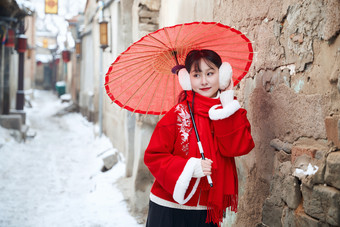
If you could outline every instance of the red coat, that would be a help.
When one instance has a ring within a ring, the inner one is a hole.
[[[197,145],[189,138],[195,136],[186,102],[184,101],[171,109],[158,123],[151,138],[150,142],[145,152],[144,161],[152,174],[156,178],[151,190],[152,195],[167,201],[177,204],[182,204],[184,200],[181,199],[184,195],[185,199],[194,187],[194,193],[189,201],[185,201],[184,205],[189,206],[194,206],[201,205],[206,206],[208,196],[206,191],[196,190],[195,182],[197,178],[192,177],[193,168],[188,150]],[[253,149],[254,145],[250,130],[250,125],[246,115],[246,109],[239,109],[229,117],[219,120],[210,120],[211,131],[216,139],[218,148],[224,158],[229,160],[233,173],[231,173],[235,183],[234,192],[237,196],[237,175],[234,157],[244,155],[248,153]],[[206,181],[206,177],[201,179]]]

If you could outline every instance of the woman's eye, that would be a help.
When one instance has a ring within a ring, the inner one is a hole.
[[[214,74],[213,72],[208,72],[207,75],[210,76]]]
[[[197,78],[198,76],[199,78],[199,74],[194,74],[193,77]]]

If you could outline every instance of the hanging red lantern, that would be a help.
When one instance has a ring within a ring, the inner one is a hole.
[[[43,65],[42,64],[42,62],[41,61],[37,61],[37,66]]]
[[[56,65],[58,65],[60,61],[60,58],[57,58],[54,60]]]
[[[62,57],[64,62],[66,63],[70,61],[70,56],[71,54],[69,50],[63,50],[62,53]]]
[[[15,33],[14,29],[8,29],[6,40],[5,45],[7,47],[14,47],[15,45]]]
[[[17,38],[17,52],[22,53],[24,53],[27,49],[27,38],[24,34],[20,34]]]

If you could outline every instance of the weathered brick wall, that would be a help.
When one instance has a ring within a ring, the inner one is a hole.
[[[276,167],[270,185],[270,193],[264,202],[262,214],[262,223],[268,226],[339,226],[340,222],[340,153],[335,146],[329,147],[326,141],[318,141],[308,138],[304,138],[297,141],[293,144],[285,143],[277,139],[271,140],[271,146],[276,150],[274,166]],[[285,150],[284,147],[291,147]]]
[[[256,53],[252,67],[248,75],[237,88],[237,96],[247,110],[252,127],[252,132],[256,146],[251,154],[237,159],[240,181],[239,211],[234,226],[340,226],[340,221],[339,161],[340,125],[340,2],[336,0],[301,0],[273,1],[219,0],[214,3],[214,19],[244,32],[253,41]],[[309,164],[319,170],[314,174],[308,175],[296,174],[296,169],[307,170]]]
[[[195,1],[189,2],[195,7],[181,7],[190,1],[166,1],[166,5],[161,5],[161,0],[134,0],[132,10],[132,38],[134,42],[142,36],[158,28],[158,21],[167,25],[167,21],[189,22],[181,20],[181,14],[168,9],[177,9],[185,11],[185,17],[194,20],[205,20],[207,15],[213,15],[213,20],[233,27],[245,33],[254,42],[255,58],[247,78],[243,79],[236,89],[236,94],[243,107],[247,109],[256,146],[252,153],[236,159],[240,182],[239,189],[240,195],[237,215],[227,219],[222,226],[339,226],[340,204],[339,195],[340,163],[339,159],[340,133],[340,2],[336,0],[289,0],[285,1],[273,0],[254,1],[238,0]],[[145,221],[149,190],[152,178],[141,160],[146,145],[141,139],[143,134],[150,136],[156,119],[143,119],[137,116],[137,124],[129,130],[134,133],[134,148],[129,150],[131,161],[128,169],[133,179],[126,187],[132,187],[132,193],[129,197],[132,205],[131,209],[136,215],[140,215],[140,222]],[[316,173],[302,174],[296,171],[307,171],[310,163],[312,170],[318,169]],[[158,18],[158,10],[164,14]]]

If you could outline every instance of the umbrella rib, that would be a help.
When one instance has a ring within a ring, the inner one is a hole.
[[[168,68],[172,68],[172,66],[168,61],[174,60],[173,59],[170,54],[169,52],[154,52],[154,54],[146,55],[140,57],[128,59],[125,59],[125,61],[116,62],[115,64],[119,63],[123,63],[128,62],[132,60],[141,59],[145,57],[146,58],[148,58],[145,60],[156,59],[155,54],[159,54],[160,55],[163,53],[166,58],[167,59],[163,62],[167,62],[165,63],[170,67]],[[151,57],[149,58],[146,57]],[[140,51],[139,53],[141,53]],[[139,63],[138,61],[137,63]]]
[[[163,62],[168,66],[169,66],[170,69],[173,67],[170,62],[172,60],[173,60],[169,53],[167,52],[165,52],[163,56],[166,58],[161,61]]]
[[[218,31],[210,33],[209,32],[209,37],[213,36],[216,37],[216,34],[217,35],[224,32],[228,31],[232,28],[227,28],[229,29],[225,29],[222,31]],[[209,29],[208,27],[206,30],[203,30],[194,36],[193,39],[198,35],[202,34],[203,32],[208,31],[216,25],[218,24],[216,23],[214,24],[212,24]],[[195,42],[198,40],[201,40],[201,38],[197,38],[194,40],[187,40],[189,41],[186,43],[195,43],[195,46],[196,45],[200,43],[196,43]],[[216,38],[216,40],[221,39],[220,35],[218,38]]]
[[[229,50],[221,50],[218,52],[224,52],[239,53],[248,53],[246,54],[251,53],[253,54],[257,52],[249,51],[243,51]]]
[[[182,24],[179,31],[178,31],[175,41],[175,46],[177,46],[178,39],[184,25],[185,24]],[[180,54],[178,55],[182,56],[183,54],[183,48],[180,49]],[[179,63],[179,58],[178,61]]]
[[[157,75],[155,75],[153,79],[150,84],[150,85],[144,93],[140,100],[139,101],[134,109],[133,113],[137,110],[141,102],[144,98],[146,94],[147,94],[151,87],[151,83],[152,85],[153,83],[157,77]],[[153,75],[155,73],[154,71]]]
[[[223,38],[230,38],[244,35],[242,34],[237,34],[237,33],[233,35],[225,36],[224,36],[221,38],[221,36],[217,37],[215,37],[219,34],[224,32],[226,31],[222,31],[222,32],[215,33],[214,35],[217,35],[211,38],[213,39],[208,39],[203,41],[203,39],[201,42],[197,42],[195,41],[199,41],[201,39],[197,39],[193,41],[191,41],[198,45],[205,44],[203,43],[208,43],[218,40],[222,39]]]
[[[232,79],[236,80],[240,82],[241,80],[238,79],[233,76],[232,75]]]
[[[187,43],[193,43],[192,40],[193,39],[197,36],[203,33],[204,32],[208,31],[213,27],[215,27],[218,23],[218,22],[211,24],[207,29],[203,30],[204,29],[200,30],[197,34],[194,34],[194,32],[196,29],[202,22],[201,22],[198,24],[197,25],[193,31],[187,34],[187,36],[182,39],[182,42],[186,44]],[[185,39],[187,39],[189,35],[193,35],[191,38],[190,36],[188,40]]]
[[[152,55],[159,52],[157,51],[140,51],[142,52],[137,51],[135,52],[126,52],[122,55],[130,55],[141,54],[150,53],[151,56]],[[149,55],[145,55],[145,56],[149,56]]]
[[[247,71],[246,71],[237,67],[233,66],[232,65],[232,69],[235,69],[242,72],[249,72]]]
[[[153,58],[154,56],[155,55],[151,55],[149,56],[141,56],[133,58],[128,59],[124,59],[123,61],[123,59],[115,63],[116,65],[119,64],[128,62],[141,59],[145,59],[141,61],[140,62],[144,62],[145,60],[149,60]],[[138,60],[137,63],[139,63],[139,62]]]
[[[184,37],[181,41],[185,47],[186,47],[185,52],[188,52],[189,47],[191,47],[193,46],[189,44],[193,43],[190,41],[195,37],[203,32],[203,30],[200,30],[202,31],[197,33],[199,34],[194,34],[194,33],[198,27],[202,24],[202,20],[201,22],[199,22],[193,30]],[[217,22],[212,24],[211,24],[209,29],[206,30],[208,30],[212,27],[216,26],[218,24]],[[193,36],[191,37],[188,36],[190,35],[193,34]]]
[[[182,24],[179,31],[178,32],[175,40],[175,44],[173,45],[177,46],[177,42],[179,37],[179,35],[184,25],[185,24]]]
[[[170,45],[171,49],[175,48],[174,47],[172,44],[171,40],[167,31],[166,27],[165,26],[164,31],[165,33]]]
[[[150,101],[147,109],[146,114],[148,114],[149,110],[149,109],[154,98],[157,90],[158,90],[160,86],[159,85],[162,80],[162,77],[160,77],[160,79],[156,87],[155,91],[154,91]]]
[[[162,55],[160,54],[163,53],[164,57],[165,55],[166,60],[163,61],[170,67],[168,68],[172,68],[172,67],[171,63],[167,62],[173,60],[173,59],[170,54],[169,52],[164,52],[166,51],[163,52],[158,52],[154,54],[146,55],[140,57],[129,59],[122,60],[118,62],[117,62],[113,64],[124,63],[131,61],[132,60],[141,59],[145,57],[148,61],[149,60],[153,58],[156,58],[155,55],[156,54]],[[141,60],[140,62],[136,62],[138,63],[142,62]],[[147,58],[148,57],[149,57],[151,58]],[[140,51],[139,53],[141,53]]]
[[[209,47],[213,47],[224,46],[234,45],[243,44],[244,45],[246,43],[248,44],[252,42],[233,42],[235,43],[225,43],[215,44],[209,45]]]
[[[168,75],[166,85],[164,91],[162,102],[160,111],[160,115],[161,115],[163,111],[163,107],[166,93],[169,81],[169,77]]]
[[[187,36],[183,37],[183,39],[181,39],[181,43],[187,43],[186,40],[190,34],[193,34],[198,27],[202,24],[202,20],[201,22],[197,23],[193,30],[189,33],[185,35]]]
[[[153,71],[151,75],[142,83],[142,85],[137,88],[137,89],[129,98],[124,104],[122,108],[124,108],[129,102],[137,93],[140,89],[144,87],[144,86],[151,77],[155,72]]]
[[[244,59],[232,57],[224,55],[221,55],[221,57],[228,59],[233,59],[238,60],[251,62],[253,60],[247,59],[245,59],[244,57]]]
[[[160,43],[165,47],[168,48],[170,47],[168,46],[164,43],[158,39],[154,37],[150,34],[147,35],[147,36]]]
[[[128,72],[114,79],[108,83],[108,84],[113,82],[117,79],[122,77],[129,73],[133,72],[131,71]],[[139,74],[135,73],[137,74],[134,74],[126,80],[124,82],[128,81],[137,76]],[[144,72],[145,69],[141,71],[142,72]],[[137,67],[136,69],[138,69]]]
[[[171,48],[172,49],[170,50],[174,50],[174,46],[173,46],[170,38],[166,28],[164,28],[164,31],[169,42]],[[172,59],[173,60],[175,61],[175,65],[177,65],[177,58],[175,54],[175,53],[172,52],[174,51],[171,51],[171,55],[170,56]]]
[[[190,33],[186,34],[187,35],[183,37],[180,42],[184,44],[182,45],[185,46],[186,50],[185,48],[185,52],[189,52],[187,51],[188,49],[191,45],[187,45],[185,44],[190,43],[190,38],[189,41],[186,41],[187,37],[188,39],[189,34],[190,34],[194,33],[197,28],[202,24],[202,20],[201,22],[197,23],[195,27],[194,28]]]
[[[150,47],[160,49],[162,50],[163,48],[159,46],[145,44],[137,43],[133,45],[138,46]]]
[[[129,85],[131,86],[129,86],[117,96],[116,96],[115,100],[112,101],[116,101],[121,95],[132,87],[141,79],[147,75],[148,71],[146,71],[143,76],[140,77],[140,79],[133,81],[135,82]],[[137,75],[139,74],[136,74],[134,75],[125,81],[123,82],[126,82],[130,80]]]
[[[123,68],[121,68],[116,70],[112,70],[110,73],[110,74],[119,72],[120,71],[124,70],[127,68],[125,67]],[[137,63],[130,64],[129,67],[137,65],[141,63],[142,62],[135,62]],[[144,62],[145,64],[140,65],[143,66],[148,64],[150,63],[145,63],[145,60]],[[116,63],[115,63],[111,65],[116,65]]]
[[[116,77],[104,84],[104,86],[111,84],[111,83],[120,78],[125,76],[126,75],[132,73],[130,72],[134,72],[140,69],[142,67],[137,67],[139,68],[136,68],[121,75]],[[117,73],[118,72],[125,69],[126,68],[121,68],[123,69],[120,69],[116,71],[110,72],[109,74]],[[146,63],[142,65],[141,66],[149,65],[148,64],[150,63]],[[137,64],[132,64],[135,65]],[[130,66],[132,66],[131,64]]]
[[[173,80],[173,86],[174,84],[173,91],[174,102],[173,105],[177,104],[176,103],[176,96],[175,98],[176,94],[176,79],[174,75]]]

